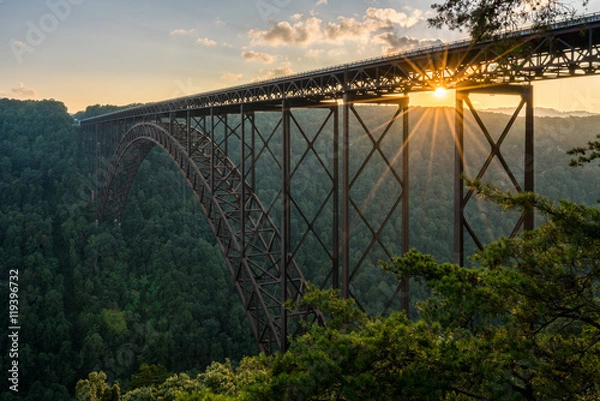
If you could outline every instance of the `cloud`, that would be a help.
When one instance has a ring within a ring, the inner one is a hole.
[[[444,42],[440,39],[418,39],[407,36],[400,36],[394,33],[390,32],[378,35],[373,38],[373,43],[381,44],[383,45],[382,50],[384,54],[398,53],[431,46],[442,45]]]
[[[325,5],[329,4],[328,3],[328,0],[318,0],[318,3],[317,1],[316,6]]]
[[[195,43],[207,47],[216,46],[217,42],[208,38],[199,38],[196,36],[197,32],[196,29],[176,29],[170,32],[170,36],[177,37],[190,37],[194,38]]]
[[[245,51],[241,53],[241,54],[243,58],[250,61],[255,61],[253,60],[264,62],[262,63],[270,64],[274,62],[276,58],[276,57],[270,54],[265,53],[261,53],[253,51]]]
[[[21,81],[16,88],[12,88],[11,91],[13,93],[17,96],[23,98],[28,98],[37,97],[38,93],[34,90],[30,88],[24,86],[24,85]]]
[[[266,45],[275,47],[282,45],[304,45],[321,37],[322,35],[321,27],[322,21],[315,17],[311,17],[306,20],[297,22],[293,25],[286,21],[274,24],[271,28],[265,31],[255,30],[250,30],[248,34],[253,45]]]
[[[196,43],[203,46],[208,47],[216,46],[218,44],[215,41],[207,38],[198,38],[197,40],[196,38]]]
[[[337,47],[328,50],[327,53],[330,57],[335,57],[340,58],[349,56],[348,50],[346,48],[342,47]]]
[[[324,49],[310,49],[305,53],[304,57],[307,59],[313,59],[317,60],[320,59],[324,52]]]
[[[269,70],[262,72],[262,74],[253,81],[257,81],[268,80],[279,77],[291,75],[295,74],[291,67],[288,62],[288,64]]]
[[[393,25],[397,25],[402,28],[410,28],[414,26],[425,19],[421,10],[415,9],[410,16],[403,12],[399,12],[391,8],[380,9],[376,8],[369,8],[365,16],[365,21],[371,21],[374,23],[381,23],[387,26]]]
[[[335,22],[326,22],[314,16],[307,17],[294,15],[294,19],[299,22],[292,23],[285,21],[276,23],[266,30],[252,30],[248,32],[252,45],[258,45],[275,47],[285,45],[296,45],[305,46],[311,43],[319,42],[324,43],[338,43],[346,41],[351,41],[367,43],[375,36],[387,33],[395,33],[399,29],[408,29],[425,20],[425,16],[421,10],[414,10],[409,14],[397,11],[391,8],[381,8],[369,7],[361,19],[339,16]]]
[[[338,23],[331,22],[327,24],[325,31],[326,38],[331,41],[357,40],[366,41],[373,35],[383,32],[392,32],[399,28],[407,29],[412,27],[425,19],[421,10],[414,10],[411,15],[388,8],[383,9],[370,7],[360,21],[354,18],[338,17]]]
[[[196,29],[188,29],[190,30],[182,29],[175,29],[170,32],[170,36],[190,36],[196,33]]]
[[[231,82],[236,82],[240,81],[243,77],[243,75],[242,74],[228,73],[223,73],[220,77],[220,78],[222,81]]]
[[[325,29],[326,38],[331,41],[340,41],[356,39],[368,39],[371,32],[378,29],[370,24],[358,21],[353,18],[338,17],[339,23],[328,23]]]

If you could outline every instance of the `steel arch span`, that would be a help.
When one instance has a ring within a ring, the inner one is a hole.
[[[480,248],[498,233],[478,230],[481,214],[473,191],[463,187],[463,174],[486,179],[495,168],[510,191],[527,192],[534,191],[534,123],[532,82],[547,80],[600,75],[600,13],[535,29],[527,28],[504,35],[518,46],[498,46],[496,39],[482,42],[466,41],[340,65],[299,74],[131,107],[81,120],[81,150],[89,153],[89,177],[93,178],[92,202],[98,205],[98,192],[103,191],[99,208],[104,220],[120,219],[135,172],[152,147],[158,145],[172,157],[196,194],[222,249],[251,322],[259,347],[266,352],[285,351],[287,334],[294,334],[298,314],[289,312],[283,306],[286,301],[299,298],[306,283],[296,261],[305,269],[304,274],[319,287],[340,290],[341,298],[353,298],[360,307],[372,314],[384,314],[399,306],[408,313],[410,303],[408,279],[398,281],[381,270],[378,260],[390,261],[410,248],[411,183],[409,145],[412,136],[427,134],[409,126],[409,95],[442,87],[455,90],[453,192],[453,260],[459,264],[464,264],[465,247]],[[498,133],[481,118],[470,95],[509,95],[519,104],[505,126]],[[508,236],[534,227],[534,213],[528,212],[511,219]],[[505,139],[515,131],[523,135],[521,161],[510,157]],[[387,119],[371,118],[364,105],[386,105]],[[300,109],[310,110],[311,115],[302,120]],[[525,113],[525,123],[516,123],[522,109]],[[260,193],[266,208],[261,205],[255,193]]]
[[[267,212],[227,155],[213,144],[210,137],[195,129],[195,140],[187,151],[181,143],[185,143],[186,129],[179,126],[171,127],[167,124],[143,122],[132,126],[123,137],[117,147],[107,172],[99,213],[99,220],[119,221],[123,212],[129,190],[139,167],[151,149],[156,146],[162,148],[173,160],[194,192],[219,244],[242,301],[261,352],[272,353],[286,349],[287,335],[300,328],[299,319],[307,318],[306,314],[288,312],[284,304],[290,300],[298,300],[304,290],[306,282],[298,266],[291,260],[283,264],[281,258],[281,236]]]

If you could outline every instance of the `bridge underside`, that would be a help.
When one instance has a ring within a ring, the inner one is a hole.
[[[301,331],[300,319],[321,319],[305,311],[288,310],[285,302],[300,299],[308,280],[322,288],[338,288],[342,297],[354,298],[363,309],[375,315],[401,309],[409,311],[409,280],[399,281],[379,267],[379,261],[388,262],[410,249],[410,210],[420,205],[410,205],[410,137],[420,133],[409,126],[409,96],[382,97],[358,92],[349,92],[336,101],[317,99],[269,102],[203,108],[135,117],[100,123],[86,128],[88,143],[95,154],[97,193],[101,193],[98,219],[105,221],[120,221],[130,187],[140,164],[154,146],[159,146],[169,154],[195,193],[219,243],[249,318],[260,349],[268,353],[286,350],[288,337]],[[470,250],[482,246],[488,239],[480,239],[472,209],[479,210],[472,192],[464,189],[462,174],[485,180],[493,164],[500,165],[510,190],[533,191],[533,102],[531,86],[504,84],[478,88],[459,88],[456,92],[455,130],[454,261],[463,264],[465,245]],[[513,94],[518,105],[503,131],[495,134],[482,121],[469,96],[483,94]],[[521,110],[525,110],[524,144],[521,163],[515,167],[502,152],[502,145],[509,133],[516,131],[515,122]],[[516,217],[511,235],[534,226],[532,215]],[[465,137],[465,104],[476,123]],[[488,148],[483,159],[480,147],[482,143]]]
[[[363,309],[373,314],[385,314],[392,310],[409,309],[408,280],[398,281],[380,268],[379,261],[387,262],[411,247],[411,228],[421,222],[408,220],[421,206],[410,193],[413,182],[425,178],[412,175],[409,146],[413,137],[423,135],[418,124],[410,128],[409,93],[444,87],[456,90],[453,137],[454,145],[453,260],[463,265],[467,253],[502,235],[515,235],[519,230],[534,228],[533,214],[502,215],[502,228],[485,225],[486,208],[463,183],[463,176],[494,182],[503,189],[520,192],[534,190],[533,103],[532,81],[596,75],[600,73],[600,15],[593,15],[536,30],[528,29],[505,34],[500,41],[473,43],[468,41],[340,66],[288,77],[139,106],[82,121],[82,138],[92,158],[100,220],[119,221],[137,169],[152,147],[161,146],[172,158],[193,189],[223,251],[260,348],[269,353],[286,350],[288,336],[299,332],[301,319],[319,319],[318,315],[286,309],[286,301],[299,299],[308,280],[321,287],[339,289],[342,297],[354,298]],[[516,108],[503,127],[490,126],[476,108],[473,97],[502,94],[515,99]],[[427,154],[430,163],[436,163],[435,155]]]
[[[392,310],[409,310],[409,287],[378,266],[407,251],[411,243],[411,231],[422,222],[409,221],[424,200],[411,197],[410,189],[425,178],[412,174],[409,146],[414,138],[428,133],[421,132],[422,120],[410,128],[409,93],[445,87],[456,91],[452,136],[455,150],[453,171],[454,195],[436,194],[436,202],[453,204],[453,246],[449,258],[463,265],[466,254],[501,236],[509,236],[534,226],[533,214],[502,214],[500,227],[490,227],[485,219],[491,212],[464,185],[462,176],[496,183],[501,189],[521,192],[534,190],[533,81],[600,74],[600,14],[535,30],[527,29],[503,35],[502,40],[474,43],[468,41],[334,67],[312,72],[130,108],[82,121],[82,140],[93,160],[91,168],[97,188],[94,193],[102,221],[119,221],[137,169],[152,147],[160,146],[171,156],[198,198],[224,254],[260,348],[269,353],[286,350],[288,336],[299,332],[301,319],[320,319],[319,315],[286,309],[286,302],[300,298],[308,280],[320,287],[339,289],[342,297],[352,298],[370,314],[385,314]],[[515,99],[515,109],[504,126],[490,125],[476,107],[475,97],[502,94]],[[437,157],[419,150],[433,165]],[[426,230],[442,231],[434,224]]]

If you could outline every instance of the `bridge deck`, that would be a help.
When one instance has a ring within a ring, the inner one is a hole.
[[[180,113],[192,110],[197,114],[206,113],[209,108],[223,108],[224,112],[237,110],[242,103],[246,110],[267,110],[280,106],[285,99],[289,106],[306,106],[324,101],[340,99],[346,94],[381,96],[431,90],[439,86],[453,88],[461,84],[488,85],[503,83],[529,83],[535,81],[598,74],[600,70],[600,12],[577,19],[551,25],[541,29],[526,28],[504,35],[505,42],[494,41],[478,42],[462,41],[389,56],[356,62],[265,81],[148,104],[84,120],[82,125],[167,113]]]

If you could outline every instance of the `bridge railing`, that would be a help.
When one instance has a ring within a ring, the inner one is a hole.
[[[106,121],[114,117],[116,119],[143,114],[145,109],[150,114],[155,111],[163,112],[188,109],[195,106],[186,106],[194,103],[201,98],[208,99],[219,95],[241,93],[256,90],[266,86],[277,86],[305,79],[316,78],[329,74],[343,74],[353,69],[374,66],[390,61],[417,58],[424,56],[431,57],[431,55],[440,52],[447,52],[451,50],[470,49],[475,45],[484,46],[502,38],[525,37],[539,33],[538,27],[528,26],[517,30],[507,32],[487,41],[477,42],[467,39],[450,42],[439,45],[420,48],[414,50],[365,59],[349,63],[317,69],[267,80],[262,80],[236,86],[229,87],[171,99],[165,101],[153,102],[82,120],[82,125],[102,119]],[[588,24],[600,22],[600,12],[587,14],[577,19],[568,19],[545,26],[545,30],[555,31]]]

